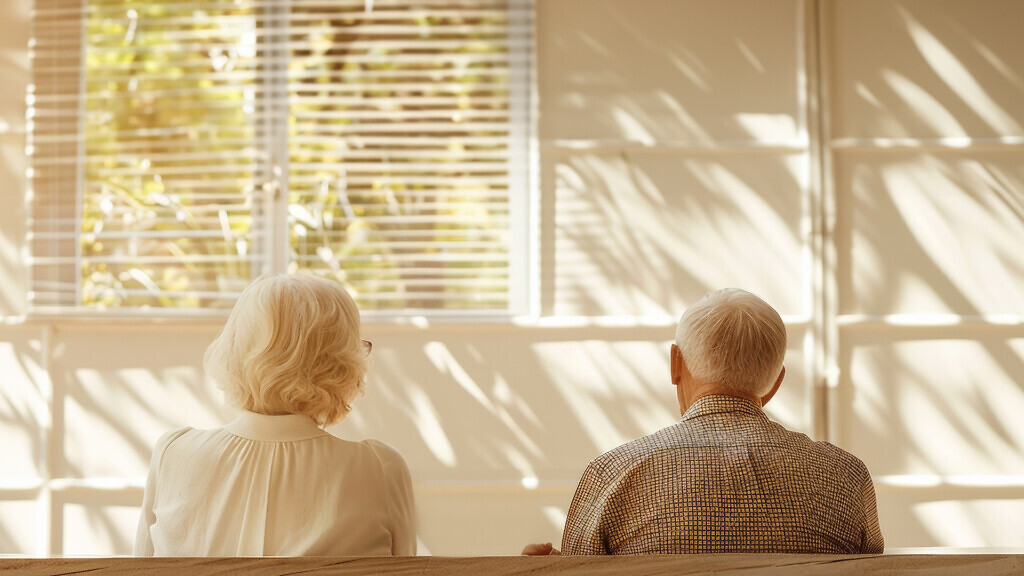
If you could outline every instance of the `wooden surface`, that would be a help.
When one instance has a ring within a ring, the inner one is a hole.
[[[849,574],[894,575],[898,574],[991,576],[1024,574],[1024,554],[903,554],[875,556],[723,554],[719,555],[679,555],[596,557],[438,557],[370,558],[366,557],[226,558],[0,558],[0,575],[115,574],[183,574],[190,576],[246,573],[254,575],[311,574],[483,575],[488,576],[517,575],[645,575],[714,574],[718,576],[743,574],[830,575]]]

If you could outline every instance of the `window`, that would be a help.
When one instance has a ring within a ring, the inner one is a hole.
[[[265,271],[310,272],[341,281],[366,311],[417,313],[525,313],[528,281],[532,6],[519,0],[376,0],[368,12],[365,0],[37,0],[34,18],[33,79],[29,96],[31,175],[31,307],[35,313],[100,310],[202,313],[227,308],[252,278]]]

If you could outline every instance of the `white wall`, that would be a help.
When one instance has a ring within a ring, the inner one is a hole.
[[[862,456],[878,478],[883,527],[889,546],[1022,545],[1021,513],[1024,386],[1020,283],[1024,274],[1021,246],[1022,150],[1024,52],[1010,14],[1024,17],[1024,4],[992,1],[872,2],[841,0],[818,3],[793,0],[537,0],[537,51],[540,104],[540,319],[534,324],[371,325],[364,330],[375,346],[366,397],[334,432],[348,438],[377,437],[401,449],[413,469],[424,552],[449,555],[515,554],[526,541],[559,540],[565,512],[582,468],[601,451],[674,422],[678,414],[668,376],[667,352],[677,314],[708,289],[735,284],[759,293],[782,312],[791,331],[786,384],[768,412],[789,427],[832,440]],[[123,554],[129,552],[151,444],[168,427],[218,425],[230,417],[200,370],[202,352],[219,327],[210,321],[162,323],[14,322],[24,308],[22,189],[28,0],[3,3],[0,26],[0,120],[10,127],[0,131],[0,308],[9,322],[0,328],[0,435],[0,553]],[[893,149],[891,138],[927,139],[950,135],[989,139],[963,147]],[[910,324],[934,322],[936,311],[972,325],[892,327],[894,313]],[[822,70],[816,63],[816,28],[822,32]],[[970,474],[1001,485],[970,487]],[[980,314],[1009,314],[999,326]]]
[[[1024,4],[1014,1],[843,1],[826,3],[831,140],[835,190],[840,379],[834,414],[836,442],[864,456],[878,483],[881,520],[891,545],[1024,546],[1024,383],[1024,290],[1024,38],[1020,33]]]

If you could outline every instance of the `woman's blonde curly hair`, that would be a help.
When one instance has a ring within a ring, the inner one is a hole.
[[[223,329],[204,354],[204,368],[225,392],[227,401],[236,407],[262,414],[305,414],[321,426],[333,425],[347,415],[354,400],[363,392],[366,369],[366,350],[360,336],[360,316],[356,305],[348,293],[336,282],[309,275],[262,275],[242,292]]]

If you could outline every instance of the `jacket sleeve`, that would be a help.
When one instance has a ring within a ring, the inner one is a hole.
[[[156,523],[155,507],[157,488],[160,466],[166,449],[174,440],[192,428],[183,428],[163,434],[157,441],[154,447],[144,492],[140,516],[133,551],[133,556],[154,556],[154,547],[151,532],[151,526]]]
[[[871,475],[864,467],[864,477],[861,491],[862,497],[863,523],[860,553],[871,554],[881,554],[884,550],[884,539],[881,531],[878,517],[876,496]]]
[[[589,464],[580,481],[567,514],[566,522],[562,540],[562,555],[610,555],[602,525],[606,504],[613,486],[603,478],[598,460]]]
[[[398,451],[382,442],[370,440],[368,443],[374,452],[383,469],[388,512],[391,522],[392,556],[415,556],[417,552],[417,543],[415,505],[411,475],[405,460]]]

